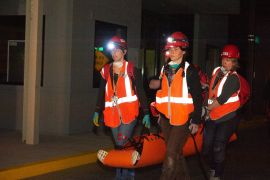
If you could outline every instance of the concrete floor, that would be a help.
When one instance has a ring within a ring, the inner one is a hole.
[[[91,132],[83,134],[72,135],[68,136],[52,136],[40,135],[40,143],[36,145],[27,145],[22,143],[21,136],[21,132],[7,131],[0,131],[0,142],[1,146],[0,151],[0,170],[4,168],[9,168],[26,164],[34,163],[42,161],[46,161],[58,158],[70,156],[79,154],[87,152],[96,152],[97,149],[105,148],[109,148],[114,147],[110,137],[103,133],[99,133],[98,136]]]
[[[8,168],[17,167],[33,163],[37,163],[43,161],[48,161],[52,159],[75,155],[80,153],[89,152],[96,153],[97,150],[101,148],[108,148],[112,147],[111,137],[101,133],[97,136],[91,133],[69,136],[63,136],[59,137],[53,136],[41,136],[39,145],[26,145],[21,142],[20,133],[5,131],[0,131],[0,142],[1,146],[0,151],[0,172]],[[241,122],[238,134],[238,140],[235,142],[230,144],[228,149],[224,179],[233,180],[262,180],[270,179],[270,140],[268,122],[261,118],[259,119],[246,122],[246,121]],[[114,169],[112,168],[105,167],[96,162],[82,165],[54,172],[50,172],[46,174],[40,174],[34,177],[26,178],[32,180],[59,179],[113,179],[114,175]],[[140,180],[147,179],[158,179],[160,173],[161,165],[157,165],[151,167],[141,168],[137,170],[136,179]],[[192,169],[191,175],[193,180],[198,180],[203,179],[202,173],[196,156],[186,158],[190,169]]]

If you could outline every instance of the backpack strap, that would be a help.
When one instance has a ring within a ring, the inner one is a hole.
[[[135,83],[134,68],[134,63],[132,62],[128,62],[127,69],[127,74],[130,78],[132,82],[132,87],[136,94],[137,94],[136,92]],[[107,81],[110,74],[110,71],[112,63],[108,64],[107,64],[102,68],[101,73],[102,77]]]
[[[107,80],[110,73],[110,70],[111,64],[106,64],[103,68],[101,74],[104,79]],[[134,79],[135,75],[134,77],[134,64],[132,62],[128,62],[127,71],[128,76],[132,79]]]
[[[127,68],[127,72],[128,76],[132,79],[132,82],[135,78],[134,73],[134,63],[129,61],[128,64]]]
[[[110,73],[110,68],[111,64],[106,64],[103,68],[102,67],[101,74],[104,80],[105,78],[106,82],[108,78]]]
[[[132,82],[132,88],[134,91],[136,95],[137,93],[137,92],[135,84],[134,68],[134,63],[130,61],[129,60],[127,67],[127,73],[130,78]]]

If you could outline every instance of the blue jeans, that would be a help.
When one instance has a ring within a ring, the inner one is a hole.
[[[134,120],[134,121],[129,124],[123,124],[121,123],[118,127],[114,128],[111,128],[112,133],[113,137],[116,147],[120,148],[124,146],[128,141],[128,139],[132,137],[135,125],[137,124],[137,119]],[[116,170],[116,175],[115,179],[118,180],[130,180],[134,179],[135,173],[134,169],[130,169],[118,168]]]
[[[115,180],[134,180],[135,178],[135,170],[133,169],[127,169],[121,168],[117,168],[116,171],[116,175]]]

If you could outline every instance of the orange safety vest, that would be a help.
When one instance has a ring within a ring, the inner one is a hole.
[[[239,94],[239,91],[238,91],[232,95],[224,104],[214,108],[209,113],[211,120],[215,120],[219,119],[228,114],[237,110],[240,106],[240,102],[238,94]],[[214,89],[213,88],[214,82],[220,70],[220,67],[216,67],[218,68],[215,68],[212,74],[212,78],[210,83],[209,94],[208,104],[211,104],[213,101],[215,99],[221,95],[223,90],[223,87],[230,73],[231,75],[232,73],[237,75],[237,72],[235,71],[231,73],[229,72],[217,83]]]
[[[103,112],[105,125],[113,128],[118,127],[121,123],[128,124],[135,120],[139,113],[139,102],[137,96],[132,88],[132,81],[130,77],[128,76],[127,71],[128,62],[124,61],[123,65],[120,71],[117,82],[116,84],[112,84],[111,78],[109,73],[105,89],[105,108]],[[102,77],[105,77],[104,72],[104,68],[102,68],[101,73]]]
[[[170,86],[168,80],[166,76],[163,72],[164,66],[161,71],[162,83],[161,90],[158,90],[156,94],[156,106],[157,110],[163,114],[170,120],[170,124],[172,125],[179,126],[184,124],[188,121],[190,112],[193,112],[194,108],[193,104],[193,100],[188,90],[186,75],[183,78],[182,75],[183,71],[187,74],[186,72],[189,65],[189,63],[185,61],[185,69],[181,68],[180,68],[174,76]]]

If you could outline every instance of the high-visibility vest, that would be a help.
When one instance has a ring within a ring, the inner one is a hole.
[[[239,91],[237,91],[223,104],[219,106],[212,109],[209,114],[211,119],[214,120],[215,120],[219,119],[228,114],[237,110],[240,106],[240,102],[238,94],[239,94]],[[230,73],[231,74],[235,74],[237,75],[236,71],[226,73],[216,85],[213,90],[213,87],[214,83],[220,70],[220,67],[216,67],[218,68],[215,68],[212,74],[212,78],[210,84],[209,91],[209,95],[208,104],[211,104],[213,101],[214,100],[222,94],[223,88],[224,85]]]
[[[193,100],[188,90],[186,74],[187,74],[187,68],[189,67],[189,63],[185,61],[185,69],[181,68],[176,72],[170,86],[166,76],[165,73],[161,72],[162,76],[162,84],[161,89],[157,91],[156,96],[156,106],[157,110],[166,116],[169,120],[171,125],[179,126],[184,124],[188,121],[189,117],[189,114],[194,111]],[[184,70],[185,74],[184,78],[182,75]],[[164,68],[163,66],[162,70],[162,72]]]
[[[128,76],[127,71],[128,62],[126,61],[125,60],[118,76],[117,84],[113,85],[111,79],[114,77],[110,77],[110,72],[107,81],[105,89],[105,108],[103,112],[105,125],[113,128],[118,127],[121,123],[128,124],[135,120],[139,113],[139,102],[137,96],[134,91],[132,87],[132,81],[130,77]],[[102,69],[101,72],[102,77],[106,77],[104,75],[104,69]]]

